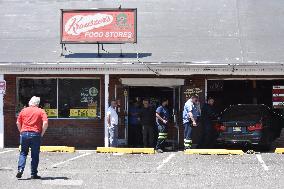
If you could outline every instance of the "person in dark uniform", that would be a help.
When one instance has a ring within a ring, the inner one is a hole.
[[[163,99],[162,101],[162,105],[157,108],[156,111],[156,122],[158,129],[158,138],[157,142],[156,149],[158,153],[163,153],[164,148],[165,146],[165,142],[167,138],[168,135],[167,130],[169,119],[169,111],[167,107],[168,103],[168,101],[167,99]]]
[[[155,112],[153,108],[149,105],[149,101],[148,99],[144,99],[143,102],[143,106],[140,112],[141,123],[142,125],[143,141],[144,147],[153,147],[154,145],[154,134],[155,116]]]
[[[203,127],[203,130],[201,135],[199,147],[202,148],[210,148],[214,147],[214,135],[213,120],[215,120],[217,115],[214,106],[214,99],[211,97],[210,96],[207,100],[207,101],[203,106],[201,112],[201,123]]]

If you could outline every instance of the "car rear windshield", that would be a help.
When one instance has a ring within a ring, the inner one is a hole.
[[[222,118],[223,121],[259,121],[263,112],[263,108],[262,108],[258,106],[235,106],[226,110],[223,115]]]

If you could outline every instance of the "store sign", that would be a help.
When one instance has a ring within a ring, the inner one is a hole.
[[[61,43],[137,43],[137,9],[97,9],[95,10],[61,10]]]
[[[83,118],[95,118],[97,115],[96,109],[70,109],[70,117]]]
[[[284,108],[284,86],[273,86],[272,93],[272,100],[273,108],[280,108],[278,109],[282,108],[280,109]]]
[[[5,80],[1,80],[0,83],[0,94],[5,94],[6,90],[6,81]]]

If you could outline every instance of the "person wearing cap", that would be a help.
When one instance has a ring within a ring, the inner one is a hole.
[[[116,111],[117,103],[115,99],[114,98],[111,102],[111,106],[108,108],[107,113],[107,122],[109,141],[109,146],[112,147],[118,147],[118,115]]]
[[[39,108],[40,101],[40,97],[33,96],[29,102],[29,107],[24,108],[20,113],[17,119],[17,127],[20,133],[20,143],[21,147],[20,150],[20,154],[18,164],[18,172],[16,176],[17,178],[21,178],[25,168],[27,156],[29,152],[29,149],[31,149],[31,159],[32,157],[31,166],[31,179],[42,179],[38,174],[39,155],[40,151],[41,139],[45,133],[48,127],[48,120],[47,115],[43,109]]]
[[[197,121],[201,114],[199,104],[199,99],[197,95],[191,95],[193,96],[189,99],[187,101],[184,106],[183,115],[184,136],[184,149],[190,149],[192,145],[192,135],[191,137],[192,131],[192,127],[196,127],[197,125]]]
[[[158,137],[157,142],[156,149],[158,153],[163,153],[163,152],[165,145],[166,140],[168,135],[167,131],[168,127],[169,119],[170,116],[168,108],[167,109],[168,103],[168,99],[163,99],[162,102],[161,106],[159,106],[156,110],[156,122],[158,129]]]

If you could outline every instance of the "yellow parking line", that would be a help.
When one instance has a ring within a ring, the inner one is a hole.
[[[155,152],[154,148],[121,148],[105,147],[97,147],[97,153],[118,153],[135,154],[142,154],[140,153],[147,154],[154,154]]]
[[[275,153],[280,154],[284,154],[284,148],[276,148],[275,151]]]
[[[189,149],[185,151],[184,154],[188,154],[190,155],[194,154],[205,155],[242,155],[245,153],[241,150],[235,150],[219,149]]]

